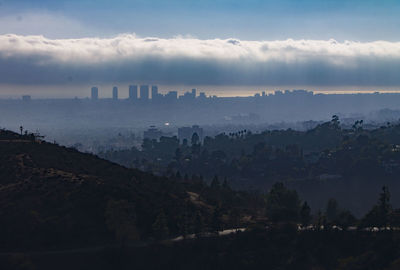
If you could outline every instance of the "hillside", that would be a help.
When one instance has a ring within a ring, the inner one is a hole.
[[[94,246],[101,244],[114,244],[137,243],[192,232],[206,230],[214,220],[212,214],[216,203],[221,206],[221,202],[199,198],[191,184],[185,184],[163,177],[158,177],[133,169],[129,169],[102,159],[90,154],[81,153],[76,150],[37,140],[31,136],[23,136],[7,131],[0,131],[0,138],[0,219],[2,223],[0,249],[4,251]],[[194,223],[198,224],[200,218],[202,228],[194,228]],[[202,186],[201,182],[196,185]]]

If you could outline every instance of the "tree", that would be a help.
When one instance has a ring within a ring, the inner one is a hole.
[[[156,238],[159,239],[165,239],[169,234],[169,229],[168,227],[166,215],[165,216],[164,210],[161,210],[157,216],[152,226],[153,231]]]
[[[319,230],[324,229],[325,231],[326,227],[326,216],[319,210],[317,214],[316,222],[317,226],[318,231]]]
[[[380,195],[378,204],[381,215],[382,221],[382,225],[387,226],[389,223],[389,217],[391,213],[392,209],[392,207],[390,203],[390,193],[387,186],[383,186],[382,189],[382,191]]]
[[[226,177],[225,177],[222,185],[223,189],[228,190],[230,190],[231,189],[228,182]]]
[[[363,126],[363,120],[358,120],[353,124],[352,128],[356,131],[362,130]]]
[[[390,225],[390,218],[392,211],[392,207],[390,203],[390,194],[388,189],[386,186],[382,186],[382,191],[379,197],[377,204],[373,206],[373,207],[366,215],[363,219],[361,224],[363,225],[361,226],[386,226]]]
[[[230,211],[229,216],[229,222],[230,222],[229,226],[233,228],[238,228],[240,225],[241,216],[240,212],[238,208],[234,208]]]
[[[341,227],[345,227],[345,228],[355,223],[356,222],[356,218],[354,217],[350,211],[341,209],[335,199],[331,198],[327,203],[326,209],[325,212],[326,221],[330,224],[335,225],[337,225]]]
[[[200,211],[198,209],[196,212],[195,218],[194,231],[196,235],[199,235],[202,231],[203,233],[204,227],[204,219]]]
[[[299,217],[300,207],[300,201],[297,192],[294,190],[290,190],[285,187],[283,183],[278,182],[273,185],[267,196],[266,203],[266,212],[267,216],[271,221],[280,222],[293,222],[297,221]]]
[[[329,199],[327,203],[326,210],[325,214],[328,222],[330,223],[334,223],[337,219],[339,213],[339,209],[337,201],[335,199],[331,198],[332,199]]]
[[[184,181],[187,182],[189,181],[189,177],[187,173],[185,173],[184,177]]]
[[[340,124],[339,117],[337,115],[333,115],[332,118],[331,123],[333,127],[338,129]]]
[[[221,222],[222,211],[219,205],[214,208],[212,219],[211,228],[213,232],[217,232],[222,230],[222,220]]]
[[[117,241],[122,245],[130,241],[134,241],[139,239],[139,233],[136,226],[136,219],[135,208],[133,204],[125,200],[112,200],[112,199],[108,201],[105,211],[106,224],[109,229],[114,232]]]
[[[343,228],[346,228],[350,226],[355,224],[357,220],[350,211],[346,210],[342,210],[339,214],[336,221],[336,225],[337,225]]]
[[[311,216],[311,209],[306,201],[305,201],[302,206],[300,212],[300,216],[301,222],[303,226],[307,226],[311,221],[312,217]]]
[[[218,176],[214,176],[214,177],[211,183],[210,187],[213,189],[219,189],[220,187],[220,183],[218,179]]]
[[[189,218],[188,210],[185,209],[185,210],[180,218],[178,226],[179,228],[180,234],[184,237],[186,237],[191,230],[190,231]]]

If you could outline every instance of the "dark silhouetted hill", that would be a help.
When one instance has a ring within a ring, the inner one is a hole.
[[[205,230],[211,226],[213,210],[216,204],[221,205],[221,201],[208,199],[196,193],[196,189],[205,192],[208,188],[199,181],[192,188],[188,188],[189,184],[180,183],[176,180],[156,176],[133,169],[129,169],[89,154],[81,153],[74,149],[60,146],[35,139],[33,135],[20,135],[7,131],[0,131],[0,218],[1,222],[0,239],[0,249],[4,251],[95,246],[95,245],[137,243]],[[216,194],[214,198],[223,197]],[[240,197],[236,202],[241,203]]]

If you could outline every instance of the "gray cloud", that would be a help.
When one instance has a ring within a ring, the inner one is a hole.
[[[152,37],[143,38],[128,34],[110,38],[50,39],[40,36],[22,36],[9,34],[0,36],[0,82],[7,84],[32,84],[36,85],[76,83],[84,83],[143,82],[148,81],[165,85],[184,84],[209,85],[268,85],[369,86],[400,86],[400,42],[379,41],[362,43],[349,41],[339,42],[332,40],[297,40],[269,41],[251,41],[232,39],[220,39],[206,40],[178,37],[167,39]]]

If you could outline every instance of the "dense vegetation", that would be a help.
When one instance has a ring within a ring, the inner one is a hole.
[[[400,125],[388,124],[380,128],[371,130],[363,129],[363,121],[356,121],[352,128],[342,129],[338,117],[334,116],[330,122],[323,123],[308,131],[282,130],[266,131],[255,135],[246,130],[228,134],[221,134],[213,138],[207,136],[202,143],[195,134],[190,142],[179,143],[177,137],[163,137],[158,141],[144,140],[141,151],[135,148],[129,150],[111,151],[100,154],[105,158],[126,166],[138,168],[162,175],[200,175],[209,183],[216,175],[222,179],[226,179],[233,188],[241,190],[259,190],[266,192],[276,182],[283,182],[288,186],[297,190],[310,204],[315,209],[323,208],[329,198],[334,197],[359,216],[363,215],[372,205],[377,192],[382,185],[388,185],[396,196],[394,204],[400,206],[399,182],[397,176],[400,172]]]
[[[0,269],[87,269],[87,265],[96,269],[130,269],[135,268],[158,269],[222,269],[264,268],[273,269],[397,269],[399,265],[400,210],[391,205],[397,198],[388,187],[382,184],[371,199],[373,203],[362,217],[358,218],[339,201],[331,197],[320,209],[313,209],[300,193],[286,185],[291,181],[272,183],[267,192],[234,191],[226,177],[213,176],[208,184],[200,174],[189,174],[183,170],[173,170],[166,174],[157,176],[134,169],[130,169],[92,155],[38,140],[33,134],[20,135],[4,130],[0,132]],[[387,129],[394,130],[398,127],[387,127],[377,131],[354,130],[355,135],[349,134],[339,138],[339,145],[332,150],[319,152],[322,156],[312,163],[304,163],[305,151],[296,146],[279,147],[256,143],[257,147],[249,154],[239,154],[257,163],[257,158],[278,164],[303,164],[308,173],[324,168],[323,172],[336,173],[356,177],[364,175],[367,180],[369,175],[391,177],[397,169],[393,165],[389,171],[380,163],[396,159],[398,154],[396,145],[376,139],[387,135],[386,140],[397,140],[386,133]],[[191,145],[177,145],[194,159],[204,147],[195,139]],[[238,150],[228,148],[236,142],[250,140],[253,135],[243,131],[241,136],[228,139],[227,149],[233,153]],[[245,232],[218,237],[218,231],[246,227]],[[331,129],[333,133],[344,133],[334,121],[320,126]],[[275,175],[284,174],[284,168],[276,168]],[[301,173],[290,176],[300,183]],[[355,168],[371,171],[355,173]],[[368,161],[350,158],[364,156]],[[172,240],[178,236],[185,236],[181,241]],[[179,165],[184,156],[174,161]],[[355,167],[361,161],[361,168]]]

